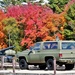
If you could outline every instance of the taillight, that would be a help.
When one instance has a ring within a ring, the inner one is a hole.
[[[59,57],[62,57],[62,54],[60,52]]]

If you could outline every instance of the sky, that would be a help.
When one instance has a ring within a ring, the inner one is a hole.
[[[48,0],[42,0],[46,3],[48,3]],[[37,2],[41,0],[36,0]]]

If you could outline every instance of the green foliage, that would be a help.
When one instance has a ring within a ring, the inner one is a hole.
[[[65,15],[67,25],[66,25],[65,29],[67,30],[63,32],[67,33],[66,34],[65,36],[69,36],[67,37],[66,38],[66,39],[70,37],[70,39],[71,39],[75,40],[75,35],[74,37],[75,33],[75,4],[73,4],[73,6],[72,4],[67,12],[66,17]],[[67,31],[69,32],[66,32]]]
[[[9,43],[10,42],[10,45],[14,45],[15,47],[15,51],[20,51],[21,50],[20,41],[20,29],[18,27],[16,20],[13,18],[7,18],[3,20],[3,24],[5,25],[4,29],[6,32],[7,36],[7,40],[6,41],[8,45]],[[9,39],[9,34],[10,36],[10,41]]]
[[[64,31],[64,35],[66,39],[66,40],[70,40],[73,39],[73,35],[72,37],[73,33],[71,30],[65,29]]]
[[[67,18],[66,18],[68,21],[73,20],[75,20],[75,4],[74,4],[72,5],[71,5],[67,13]]]
[[[48,0],[49,2],[48,6],[53,9],[53,11],[57,13],[61,13],[64,9],[65,4],[66,4],[71,0]]]

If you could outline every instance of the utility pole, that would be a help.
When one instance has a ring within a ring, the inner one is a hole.
[[[9,38],[9,48],[10,46],[10,31],[8,32]]]

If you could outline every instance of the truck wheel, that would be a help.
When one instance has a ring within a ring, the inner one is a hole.
[[[74,68],[74,64],[65,64],[65,70],[72,70]]]
[[[54,64],[52,59],[48,59],[46,63],[47,65],[48,70],[53,70],[54,68]]]
[[[40,70],[44,70],[46,67],[46,65],[39,65]]]
[[[19,65],[20,69],[24,70],[22,69],[28,69],[28,65],[25,59],[20,59],[19,61]]]

